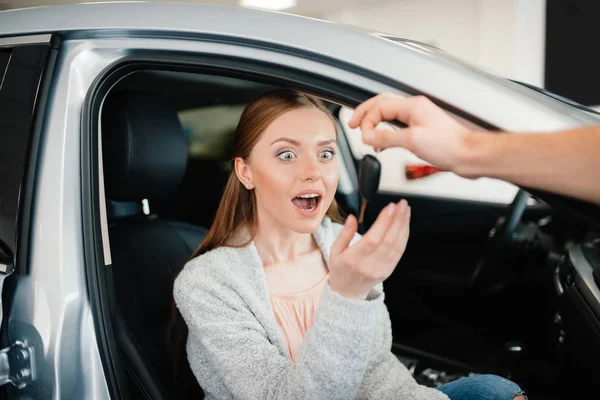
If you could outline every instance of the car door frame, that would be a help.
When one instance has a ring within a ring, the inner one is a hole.
[[[33,302],[29,299],[16,299],[17,287],[21,281],[28,279],[31,266],[30,257],[32,250],[32,243],[34,211],[34,197],[36,193],[37,168],[40,156],[40,144],[42,140],[42,127],[46,112],[48,94],[51,88],[52,78],[60,44],[60,38],[52,34],[0,36],[0,51],[10,52],[5,70],[0,78],[0,94],[6,101],[11,102],[24,113],[19,115],[16,108],[13,115],[4,115],[0,109],[0,118],[8,120],[11,116],[15,118],[7,131],[7,136],[14,135],[10,143],[17,146],[11,150],[22,155],[22,159],[17,161],[17,165],[10,165],[19,173],[18,186],[12,187],[12,193],[2,193],[11,196],[8,201],[17,203],[14,218],[14,242],[7,245],[12,253],[12,261],[3,267],[1,273],[2,308],[0,333],[3,352],[7,357],[5,366],[9,368],[8,376],[3,378],[2,396],[9,396],[14,392],[34,394],[39,389],[39,385],[35,385],[36,364],[40,361],[38,355],[42,354],[44,346],[39,334],[27,321],[20,320],[18,316],[22,310],[31,308]],[[12,86],[19,85],[24,89],[6,93],[9,78],[13,79]],[[16,351],[27,355],[25,363],[10,355]],[[16,139],[18,134],[27,136]]]
[[[116,386],[111,389],[116,398],[121,398],[123,390],[114,388],[125,384],[125,379],[118,366],[118,354],[116,342],[112,336],[112,319],[110,313],[110,296],[107,284],[106,266],[111,263],[106,214],[103,204],[104,200],[99,130],[99,116],[104,96],[121,78],[135,71],[146,69],[165,69],[223,75],[286,86],[304,91],[349,107],[353,107],[375,94],[386,91],[407,94],[419,94],[400,83],[368,70],[361,70],[349,65],[291,49],[257,47],[252,43],[241,44],[233,38],[228,42],[224,37],[217,43],[199,38],[195,41],[172,39],[138,38],[126,40],[108,39],[98,40],[103,64],[92,67],[97,73],[90,77],[82,112],[82,175],[83,225],[87,281],[99,345],[105,370]],[[480,125],[481,120],[454,109],[463,118]]]

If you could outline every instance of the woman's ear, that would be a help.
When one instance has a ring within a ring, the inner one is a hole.
[[[240,157],[236,157],[234,161],[234,168],[236,175],[239,180],[246,188],[250,190],[254,188],[252,181],[252,173],[249,165]]]

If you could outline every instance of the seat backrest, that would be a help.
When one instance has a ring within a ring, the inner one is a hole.
[[[112,259],[111,267],[114,285],[113,323],[117,342],[125,369],[130,377],[130,389],[136,398],[162,399],[178,398],[182,385],[173,374],[173,350],[166,342],[167,326],[171,315],[172,291],[174,278],[206,234],[206,228],[142,213],[141,200],[148,199],[151,204],[166,199],[175,192],[185,172],[187,160],[187,143],[175,110],[169,110],[167,102],[156,97],[128,92],[114,92],[105,101],[102,113],[103,158],[106,194],[108,200],[109,231]]]

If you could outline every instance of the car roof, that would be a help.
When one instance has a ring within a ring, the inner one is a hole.
[[[302,41],[302,37],[320,40],[318,34],[339,33],[340,28],[363,37],[369,37],[369,31],[359,28],[286,13],[232,6],[189,3],[155,2],[106,2],[24,8],[4,11],[0,11],[0,37],[43,33],[106,30],[139,30],[159,32],[200,33],[207,33],[235,35],[246,38],[261,38],[270,37],[271,41],[285,41],[290,38]],[[277,37],[273,37],[274,28],[278,33]],[[372,36],[374,42],[379,40]]]
[[[486,123],[510,130],[550,129],[570,126],[574,123],[590,123],[595,120],[583,111],[577,111],[534,91],[476,68],[453,56],[430,46],[406,39],[401,39],[352,26],[285,13],[230,6],[184,3],[128,2],[109,2],[27,8],[0,12],[0,45],[4,37],[58,33],[64,40],[100,37],[121,37],[172,38],[235,41],[255,47],[263,46],[283,52],[293,51],[306,53],[312,58],[318,57],[325,63],[343,63],[354,69],[360,69],[403,84],[408,92],[416,87],[425,94],[441,99],[451,106],[469,104],[475,114],[483,115]],[[472,94],[485,92],[502,103],[495,111],[485,103],[473,98]],[[506,125],[496,123],[504,111],[527,115],[527,119],[520,118],[513,120],[521,122]],[[470,89],[456,91],[457,87]]]

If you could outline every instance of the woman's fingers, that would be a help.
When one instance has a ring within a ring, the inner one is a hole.
[[[372,253],[381,243],[395,217],[397,209],[397,205],[394,203],[390,203],[381,210],[378,217],[359,242],[361,253],[365,254]]]
[[[348,256],[356,265],[365,268],[371,268],[372,260],[377,258],[377,256],[373,256],[381,246],[386,235],[394,221],[397,214],[398,205],[394,203],[391,203],[381,210],[377,219],[357,244],[349,249]],[[366,262],[363,260],[371,260]]]
[[[397,205],[398,209],[393,221],[388,230],[381,244],[376,251],[378,258],[387,260],[394,265],[388,266],[393,268],[398,261],[404,251],[407,238],[410,208],[405,200],[401,200]],[[381,271],[385,274],[389,271]]]
[[[400,231],[404,223],[405,218],[405,214],[407,210],[408,206],[406,200],[402,200],[397,203],[397,211],[394,217],[394,219],[384,237],[382,244],[384,244],[386,248],[392,249],[395,247],[397,238]]]
[[[356,218],[352,215],[349,215],[337,238],[331,247],[330,256],[334,258],[336,257],[346,249],[357,231],[358,225]]]
[[[408,203],[404,200],[396,204],[392,203],[382,209],[376,221],[356,245],[348,247],[357,227],[356,219],[352,216],[349,217],[332,247],[331,252],[330,277],[329,282],[331,289],[346,297],[360,299],[364,299],[373,286],[387,278],[394,269],[404,250],[408,234],[408,220],[409,210]]]
[[[410,233],[411,209],[409,205],[404,213],[404,218],[402,226],[398,233],[396,237],[395,243],[396,247],[395,246],[396,251],[400,253],[400,258],[406,249],[406,248]]]

